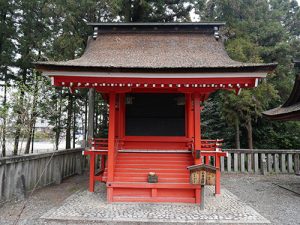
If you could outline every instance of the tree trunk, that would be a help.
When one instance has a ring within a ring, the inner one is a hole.
[[[132,19],[132,0],[127,0],[124,2],[124,6],[125,14],[124,12],[125,22],[133,22]]]
[[[71,130],[72,124],[71,126],[72,119],[72,115],[73,101],[73,97],[71,93],[69,93],[68,98],[67,114],[66,135],[66,149],[70,149],[71,147]]]
[[[73,139],[73,148],[75,148],[76,140],[76,109],[75,111],[76,103],[74,99],[73,108],[73,136],[72,141]]]
[[[35,82],[33,96],[32,108],[32,112],[30,117],[29,128],[29,134],[27,138],[27,141],[25,150],[25,154],[29,154],[31,141],[32,141],[33,132],[33,128],[36,120],[36,107],[38,96],[38,75],[36,72],[35,77]]]
[[[16,127],[14,143],[13,155],[17,155],[18,153],[19,143],[21,131],[22,118],[24,101],[24,97],[25,91],[24,93],[24,88],[26,81],[27,69],[23,69],[22,74],[22,80],[21,91],[20,93],[17,111],[17,119],[15,127]]]
[[[88,144],[87,142],[88,146],[91,139],[92,140],[94,137],[94,117],[95,99],[95,89],[91,88],[90,90],[89,88],[89,98],[88,96],[89,102],[88,120]]]
[[[87,94],[85,100],[85,104],[84,119],[84,146],[87,146],[87,128],[88,130],[87,126],[88,120],[87,122],[88,118],[87,116],[88,114],[88,96]]]
[[[246,126],[247,132],[248,147],[249,149],[253,149],[253,143],[252,124],[251,117],[247,122]]]
[[[59,102],[57,102],[57,105],[58,115],[56,119],[56,123],[55,138],[55,150],[58,150],[59,146],[59,141],[61,130],[61,119],[62,103],[62,94],[60,89],[59,96]]]
[[[235,122],[235,143],[236,149],[240,149],[240,132],[239,121],[236,117]]]
[[[7,108],[6,110],[7,104],[7,68],[8,67],[4,68],[5,72],[4,77],[4,91],[3,104],[4,110],[3,121],[2,138],[2,156],[5,157],[6,155],[6,134],[7,118]]]
[[[36,120],[35,120],[33,125],[32,134],[32,138],[31,142],[32,140],[31,147],[31,152],[32,154],[34,150],[34,146],[35,134],[35,130]]]

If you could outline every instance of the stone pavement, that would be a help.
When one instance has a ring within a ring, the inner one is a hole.
[[[206,187],[205,192],[205,209],[201,211],[199,205],[190,204],[168,203],[116,203],[110,204],[106,203],[106,192],[104,184],[97,184],[95,193],[90,193],[86,190],[77,192],[65,200],[61,206],[53,208],[40,218],[46,221],[57,221],[61,220],[76,221],[94,221],[103,222],[107,221],[124,222],[139,222],[162,223],[166,222],[183,223],[207,223],[252,224],[271,223],[249,206],[243,202],[226,189],[222,189],[222,195],[217,197],[213,196],[213,187]]]

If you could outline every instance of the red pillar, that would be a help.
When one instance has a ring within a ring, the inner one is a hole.
[[[194,95],[194,128],[195,146],[195,150],[201,150],[201,131],[200,124],[201,126],[200,111],[201,113],[200,104],[200,94],[196,93]],[[197,159],[196,157],[195,159],[195,164],[201,164],[201,158]]]
[[[114,132],[115,134],[115,138],[117,138],[119,134],[119,117],[120,111],[119,96],[120,98],[119,94],[116,94],[115,107],[115,116],[114,120],[115,128]]]
[[[115,109],[116,99],[116,94],[114,93],[110,93],[109,96],[109,121],[108,140],[108,173],[107,182],[112,182],[113,180],[114,174],[114,166],[115,146],[115,115],[116,107]]]
[[[119,95],[119,124],[118,135],[119,139],[123,139],[125,135],[125,117],[124,119],[125,113],[125,94],[123,93]]]
[[[90,157],[90,173],[89,186],[89,190],[90,192],[94,192],[95,178],[94,180],[95,172],[95,153],[93,152],[91,152]]]
[[[186,99],[187,105],[186,104],[187,109],[187,137],[191,139],[194,138],[194,116],[193,107],[192,94],[188,93],[190,94],[186,94],[187,101]]]
[[[216,175],[215,180],[216,178],[215,190],[215,194],[217,195],[221,193],[220,182],[221,173],[220,172],[220,156],[219,158],[216,154],[215,159]]]
[[[108,139],[108,152],[107,175],[107,185],[108,183],[107,192],[107,198],[108,202],[112,202],[113,198],[113,189],[114,188],[110,187],[110,182],[113,182],[114,178],[114,173],[115,153],[115,132],[116,124],[115,126],[116,112],[116,94],[114,93],[110,93],[109,96],[109,120]]]
[[[205,158],[205,164],[208,165],[210,164],[210,158],[211,157],[207,156]]]

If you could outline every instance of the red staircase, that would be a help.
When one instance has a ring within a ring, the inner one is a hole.
[[[191,152],[165,152],[119,152],[117,156],[114,172],[114,180],[107,185],[112,191],[112,202],[132,202],[136,201],[141,202],[181,202],[192,203],[199,202],[200,198],[196,200],[196,196],[200,192],[198,187],[189,183],[189,172],[186,167],[193,165],[193,158]],[[155,172],[158,176],[158,183],[148,183],[147,179],[149,172]],[[102,177],[102,181],[107,182],[107,167]]]

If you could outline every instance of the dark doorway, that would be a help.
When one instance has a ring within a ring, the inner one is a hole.
[[[125,124],[126,130],[125,132],[127,136],[185,136],[185,98],[184,94],[142,94],[139,93],[135,94],[126,94],[126,117]]]

